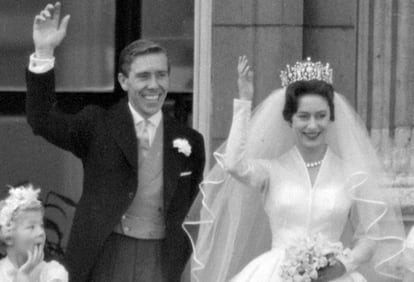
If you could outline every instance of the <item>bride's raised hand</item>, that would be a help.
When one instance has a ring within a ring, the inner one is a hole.
[[[247,58],[245,55],[238,57],[238,68],[237,66],[238,74],[238,82],[237,80],[239,97],[241,99],[248,100],[252,100],[254,91],[253,82],[253,72],[250,68]]]

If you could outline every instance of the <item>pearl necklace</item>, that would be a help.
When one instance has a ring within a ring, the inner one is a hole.
[[[319,166],[322,164],[322,160],[314,162],[306,163],[305,164],[307,168],[311,168]]]

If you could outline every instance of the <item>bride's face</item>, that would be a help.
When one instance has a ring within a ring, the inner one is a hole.
[[[297,112],[293,115],[291,124],[297,139],[298,145],[306,149],[319,149],[326,144],[325,141],[327,129],[330,123],[330,109],[326,99],[316,94],[307,94],[299,98],[298,108]]]

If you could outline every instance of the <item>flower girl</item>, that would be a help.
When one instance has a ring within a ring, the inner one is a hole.
[[[38,199],[39,189],[34,190],[32,185],[27,185],[10,189],[8,197],[0,202],[0,241],[5,245],[7,252],[7,256],[0,261],[0,281],[5,282],[68,282],[68,274],[64,267],[55,261],[45,262],[44,260],[45,231],[43,225],[44,208]]]

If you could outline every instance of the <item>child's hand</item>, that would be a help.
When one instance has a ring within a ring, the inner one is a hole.
[[[19,268],[18,273],[23,274],[21,275],[28,276],[44,259],[44,253],[43,248],[44,248],[43,244],[39,245],[36,245],[33,250],[33,251],[28,250],[28,258],[26,262]]]

